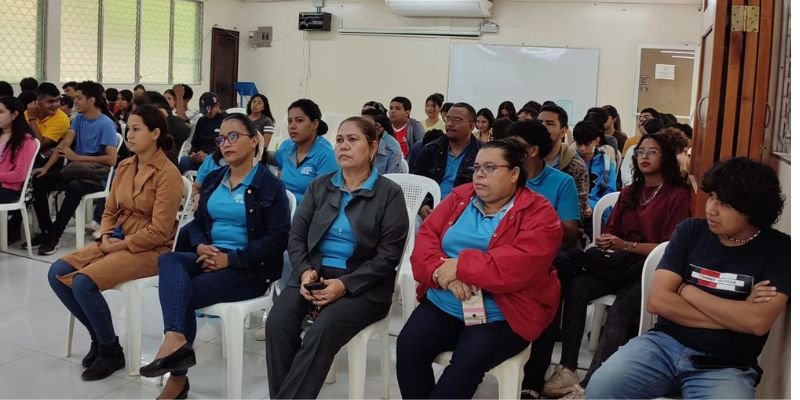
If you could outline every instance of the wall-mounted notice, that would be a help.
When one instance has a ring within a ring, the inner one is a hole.
[[[667,64],[655,64],[655,79],[670,80],[675,80],[675,65]]]

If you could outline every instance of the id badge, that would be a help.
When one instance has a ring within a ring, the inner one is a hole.
[[[483,324],[487,324],[487,319],[482,292],[479,288],[468,300],[462,301],[462,306],[465,324],[467,326]]]

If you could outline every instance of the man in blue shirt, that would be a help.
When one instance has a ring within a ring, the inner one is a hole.
[[[416,160],[411,173],[428,177],[439,183],[442,197],[449,195],[453,188],[472,181],[474,160],[480,147],[479,140],[471,133],[475,129],[476,113],[473,107],[466,103],[456,103],[448,110],[445,136],[424,146]],[[423,219],[427,217],[431,209],[428,205],[424,205],[420,211],[420,215]]]
[[[39,246],[38,255],[49,255],[56,252],[60,238],[68,223],[73,216],[84,195],[104,190],[107,178],[96,179],[75,179],[66,181],[61,178],[58,170],[52,167],[61,162],[62,157],[72,162],[78,161],[111,167],[115,165],[117,160],[118,139],[115,123],[109,116],[107,105],[103,97],[103,89],[100,84],[90,81],[85,81],[77,85],[74,105],[79,114],[74,118],[68,132],[55,148],[46,164],[32,171],[33,181],[33,203],[41,233],[31,241],[33,246]],[[49,193],[58,189],[64,189],[65,196],[55,222],[51,222],[48,198]]]
[[[603,133],[595,124],[585,121],[580,121],[573,129],[573,135],[578,153],[585,163],[589,178],[590,190],[587,208],[583,212],[583,217],[589,220],[587,225],[591,226],[591,220],[593,209],[601,198],[605,195],[617,191],[616,184],[616,177],[617,173],[616,162],[613,157],[609,156],[600,146],[601,140]]]

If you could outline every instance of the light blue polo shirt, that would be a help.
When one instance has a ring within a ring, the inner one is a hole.
[[[331,178],[332,184],[340,189],[342,193],[342,200],[339,209],[338,215],[323,237],[319,245],[320,252],[322,253],[322,266],[329,267],[340,269],[347,269],[347,261],[352,255],[356,246],[356,239],[349,220],[345,213],[346,209],[353,197],[353,193],[348,191],[345,185],[341,170]],[[373,168],[369,177],[354,193],[357,193],[362,190],[372,191],[379,175],[377,168]]]
[[[556,210],[559,216],[562,221],[579,221],[581,220],[578,202],[577,188],[573,178],[569,175],[552,167],[546,165],[538,176],[527,180],[526,186],[533,191],[545,197]]]
[[[77,154],[91,156],[106,155],[105,147],[109,146],[118,147],[118,140],[116,126],[113,120],[107,116],[102,114],[98,117],[94,119],[88,119],[84,114],[80,113],[72,120],[70,128],[75,131],[74,150]]]
[[[443,199],[449,195],[455,185],[455,181],[458,170],[466,152],[464,149],[457,157],[452,155],[448,150],[447,162],[445,168],[445,172],[443,176],[442,181],[440,184],[441,196]]]
[[[466,249],[475,249],[486,252],[493,234],[506,214],[513,206],[513,198],[496,214],[488,216],[484,214],[484,203],[475,195],[469,205],[451,228],[447,230],[442,240],[442,249],[448,258],[459,258],[462,251]],[[450,290],[429,288],[426,294],[427,299],[444,312],[456,318],[464,320],[462,304]],[[501,311],[489,292],[483,289],[484,306],[489,323],[506,320]]]
[[[228,165],[224,158],[220,158],[219,163],[215,162],[211,153],[205,157],[205,159],[198,169],[195,178],[195,182],[201,185],[208,174],[223,167],[224,166]]]
[[[309,152],[299,165],[297,161],[297,144],[290,139],[285,140],[281,145],[275,155],[276,164],[280,171],[280,177],[286,188],[294,194],[298,204],[300,204],[308,186],[316,177],[339,169],[332,146],[323,136],[317,136]]]
[[[207,205],[208,212],[212,222],[211,231],[211,244],[216,247],[231,250],[241,249],[247,245],[248,241],[245,199],[245,191],[251,184],[258,166],[252,168],[248,174],[236,188],[230,188],[230,169],[225,174],[222,181],[209,198]]]

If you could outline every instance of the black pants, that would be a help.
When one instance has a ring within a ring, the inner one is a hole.
[[[309,310],[309,302],[300,294],[299,287],[287,286],[277,299],[269,314],[266,325],[267,338],[266,343],[266,360],[270,395],[271,399],[316,398],[319,393],[336,354],[350,339],[367,326],[382,319],[388,314],[391,303],[375,303],[361,296],[345,296],[322,308],[317,318],[301,339],[302,323]],[[324,267],[322,276],[328,279],[329,269]]]
[[[60,168],[52,168],[48,173],[41,177],[33,179],[33,205],[41,232],[47,232],[52,236],[56,238],[60,237],[79,206],[82,196],[104,190],[105,182],[85,180],[75,180],[64,182],[59,175]],[[66,194],[59,210],[55,222],[51,222],[48,198],[50,192],[63,189]]]
[[[20,211],[16,210],[8,213],[8,226],[7,224],[9,242],[16,240],[20,237],[21,217]],[[16,203],[23,194],[19,191],[15,191],[0,187],[0,204]]]
[[[621,288],[594,277],[588,274],[584,274],[573,280],[565,294],[562,328],[562,343],[561,364],[577,367],[581,341],[583,336],[586,317],[586,310],[590,301],[608,294],[615,294],[617,297],[614,304],[608,308],[607,319],[600,337],[598,348],[594,355],[591,365],[584,382],[588,382],[592,373],[622,345],[632,337],[631,328],[638,321],[640,313],[641,281],[635,280]],[[593,335],[601,333],[592,331]]]
[[[423,300],[414,311],[400,333],[397,342],[397,376],[401,394],[404,399],[424,399],[428,398],[445,399],[465,399],[472,398],[484,376],[488,371],[525,349],[529,342],[512,331],[508,323],[504,321],[466,327],[463,321],[444,312],[427,300]],[[434,378],[432,363],[439,353],[453,351],[453,356],[437,383]]]

